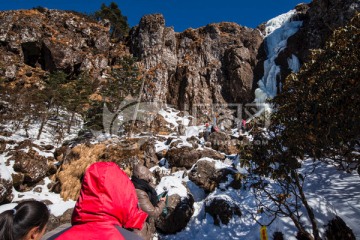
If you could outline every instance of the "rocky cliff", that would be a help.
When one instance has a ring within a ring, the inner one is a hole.
[[[171,104],[178,107],[182,110],[186,108],[191,110],[194,105],[216,103],[241,103],[253,101],[254,70],[258,62],[259,49],[263,40],[261,32],[257,29],[250,29],[234,23],[225,22],[217,24],[212,24],[196,29],[188,29],[181,33],[175,33],[173,29],[165,26],[165,21],[162,15],[157,14],[142,17],[139,25],[132,29],[130,47],[133,54],[141,60],[148,71],[148,79],[154,83],[153,88],[147,90],[146,100],[157,100]]]
[[[75,74],[81,71],[88,71],[92,73],[94,77],[99,76],[108,65],[110,43],[108,34],[109,28],[79,14],[61,11],[44,9],[43,11],[35,10],[6,11],[0,12],[0,60],[2,64],[0,73],[9,81],[17,80],[29,84],[31,80],[36,81],[37,77],[56,70],[61,70],[69,74]]]
[[[73,12],[41,9],[9,11],[0,11],[0,77],[8,82],[15,82],[23,84],[30,84],[52,71],[61,70],[70,75],[75,75],[82,71],[88,71],[94,79],[105,78],[116,58],[131,53],[140,60],[146,81],[142,97],[142,101],[158,101],[170,104],[179,109],[192,109],[200,105],[215,103],[245,103],[253,101],[257,81],[262,77],[265,55],[262,27],[252,29],[228,22],[212,24],[196,29],[188,29],[178,34],[170,27],[166,27],[164,17],[159,14],[144,16],[131,31],[128,39],[123,42],[112,42],[109,35],[109,26],[107,22],[99,23],[84,15]],[[303,21],[303,27],[288,40],[288,47],[279,54],[276,63],[281,66],[281,79],[285,79],[290,71],[287,60],[292,54],[297,55],[301,63],[306,62],[309,49],[321,48],[332,31],[336,28],[345,24],[359,8],[359,0],[314,0],[313,3],[297,5],[295,18]]]
[[[109,26],[104,23],[98,23],[83,15],[72,12],[42,9],[11,11],[0,12],[0,50],[1,56],[0,75],[8,82],[14,82],[24,84],[30,84],[43,77],[49,72],[60,70],[70,75],[75,75],[82,71],[89,71],[94,78],[101,78],[108,70],[116,58],[122,55],[131,53],[140,60],[144,68],[146,80],[145,89],[142,97],[143,101],[158,101],[165,102],[181,109],[201,104],[236,102],[248,102],[253,100],[254,76],[254,70],[258,62],[259,48],[263,40],[260,30],[242,27],[234,23],[227,23],[211,24],[198,29],[189,29],[181,33],[175,33],[172,28],[165,27],[165,21],[162,15],[151,15],[143,17],[138,26],[133,28],[127,42],[112,43],[109,34]]]

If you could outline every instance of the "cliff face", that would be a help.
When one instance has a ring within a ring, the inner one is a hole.
[[[1,75],[10,81],[15,80],[21,80],[26,83],[37,79],[33,74],[40,76],[50,71],[61,70],[69,74],[73,74],[82,71],[90,71],[96,78],[108,65],[108,59],[110,44],[108,34],[109,28],[80,15],[69,12],[50,10],[44,10],[41,12],[37,10],[21,10],[19,11],[12,11],[0,12],[0,61],[3,63]]]
[[[291,49],[295,45],[296,47],[296,53],[303,62],[307,60],[309,49],[323,48],[326,41],[335,29],[345,25],[345,24],[349,22],[354,15],[356,11],[360,11],[360,0],[314,0],[309,6],[308,12],[306,10],[304,21],[304,27],[290,39],[288,44]]]
[[[154,99],[174,105],[181,109],[190,108],[199,104],[234,102],[238,103],[249,102],[253,100],[253,90],[254,70],[258,60],[258,50],[263,40],[262,34],[257,30],[242,27],[234,23],[228,23],[210,24],[204,27],[196,29],[188,29],[181,33],[175,33],[173,29],[165,27],[165,22],[162,15],[149,15],[142,18],[139,25],[132,30],[130,48],[133,54],[141,60],[148,71],[148,80],[154,83],[146,91],[146,100]]]
[[[142,101],[162,101],[182,109],[200,104],[235,102],[240,103],[253,101],[254,70],[258,61],[259,48],[263,40],[262,34],[257,30],[242,27],[234,23],[211,24],[198,29],[189,29],[181,33],[175,33],[173,29],[165,27],[165,21],[162,15],[151,15],[143,17],[138,26],[133,28],[127,42],[111,43],[109,36],[109,25],[98,23],[78,13],[43,9],[37,10],[5,11],[0,13],[0,62],[0,74],[6,81],[24,84],[31,84],[42,78],[49,72],[60,70],[72,75],[77,74],[82,71],[89,71],[94,78],[101,78],[108,70],[114,59],[130,52],[139,59],[145,71],[146,82]]]
[[[172,28],[166,27],[164,18],[159,14],[144,16],[138,25],[132,29],[127,42],[112,43],[109,36],[109,25],[105,23],[98,23],[83,15],[72,12],[42,9],[36,10],[4,11],[0,13],[0,77],[10,83],[32,84],[52,71],[61,70],[71,75],[75,75],[82,71],[89,71],[93,79],[105,77],[117,57],[131,53],[138,58],[144,71],[146,80],[142,101],[160,101],[173,105],[177,108],[190,110],[199,105],[215,103],[245,103],[253,101],[257,81],[262,77],[265,56],[261,28],[251,29],[227,22],[212,24],[196,29],[188,29],[181,33],[176,33]],[[289,38],[287,47],[278,56],[276,63],[281,66],[281,80],[285,78],[290,72],[287,59],[293,54],[299,58],[301,63],[306,62],[309,50],[322,47],[328,37],[334,29],[345,24],[359,8],[359,0],[315,0],[310,4],[303,4],[296,7],[298,13],[296,17],[303,21],[303,26],[298,32]]]

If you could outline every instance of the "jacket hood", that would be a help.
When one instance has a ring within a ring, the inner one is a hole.
[[[151,181],[152,183],[152,176],[153,176],[151,171],[146,167],[141,165],[135,165],[133,171],[133,176],[134,176],[139,179],[142,179],[150,183]]]
[[[84,177],[79,198],[76,203],[72,217],[72,223],[73,225],[91,222],[105,222],[127,228],[134,228],[141,229],[143,224],[147,218],[147,214],[138,208],[138,200],[134,186],[125,172],[118,167],[114,162],[98,162],[91,165],[87,170]]]

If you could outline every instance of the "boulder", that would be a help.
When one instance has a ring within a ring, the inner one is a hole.
[[[10,152],[11,156],[8,160],[14,160],[15,162],[13,167],[15,172],[23,174],[23,182],[20,184],[31,186],[37,183],[43,179],[48,173],[48,171],[53,163],[54,159],[51,157],[46,157],[42,156],[35,150],[31,148],[27,152],[19,150]]]
[[[173,128],[175,127],[170,123],[167,122],[162,115],[158,114],[157,114],[153,121],[151,122],[150,127],[150,131],[153,133],[157,133],[163,135],[168,135],[171,131],[172,127]]]
[[[226,181],[227,179],[226,175],[231,174],[233,174],[233,170],[225,168],[221,169],[217,169],[215,166],[215,160],[203,159],[198,160],[191,170],[188,176],[190,180],[203,189],[207,192],[211,192],[215,190],[215,188],[219,186],[220,183]]]
[[[192,148],[193,147],[183,146],[185,147],[176,148],[172,148],[166,152],[166,158],[171,167],[184,167],[190,169],[192,166],[197,160],[201,158],[201,154],[200,151],[198,151]]]
[[[190,143],[194,149],[197,149],[198,148],[200,143],[200,139],[194,136],[190,136],[192,137],[186,139],[186,141]]]
[[[21,185],[22,183],[23,185],[24,179],[24,174],[22,173],[15,173],[13,174],[12,175],[13,185],[17,190]]]
[[[58,227],[63,224],[67,223],[71,223],[71,219],[73,210],[71,207],[71,209],[67,209],[62,215],[58,216],[56,216],[52,214],[50,214],[49,221],[48,221],[46,230],[47,232],[52,230]]]
[[[239,207],[233,202],[230,199],[218,197],[214,198],[208,199],[206,202],[205,208],[205,212],[209,213],[213,218],[214,220],[214,224],[217,225],[224,224],[228,224],[235,214],[236,216],[241,217],[242,214]]]
[[[229,155],[233,154],[237,154],[239,151],[239,149],[241,142],[239,139],[230,139],[232,138],[228,135],[222,132],[214,132],[210,134],[209,139],[210,144],[211,142],[211,147],[216,150],[222,152]]]
[[[208,158],[220,160],[224,160],[225,159],[225,155],[221,153],[219,153],[219,152],[209,148],[206,148],[202,150],[198,150],[201,154],[201,158]]]
[[[219,160],[225,159],[225,156],[211,149],[205,149],[203,150],[199,149],[195,149],[192,147],[187,146],[183,146],[181,147],[174,147],[169,150],[166,154],[166,158],[171,167],[184,167],[188,169],[190,169],[200,158],[207,157],[217,159],[221,159]]]
[[[326,227],[325,235],[327,240],[335,240],[339,239],[346,240],[354,240],[356,239],[354,233],[339,216],[336,216],[334,219],[330,220]]]
[[[193,196],[189,193],[186,198],[181,198],[178,194],[168,196],[168,200],[167,209],[168,213],[164,216],[163,214],[156,220],[155,225],[158,230],[163,233],[168,234],[173,234],[182,230],[186,227],[192,216],[194,212],[194,206],[193,208],[194,201]]]

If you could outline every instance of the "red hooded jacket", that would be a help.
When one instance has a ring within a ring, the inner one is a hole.
[[[115,225],[126,228],[132,228],[141,229],[148,215],[138,208],[138,201],[135,189],[129,178],[115,163],[109,162],[99,162],[92,164],[87,170],[82,185],[79,198],[75,206],[72,217],[72,227],[55,239],[64,240],[83,240],[95,240],[99,239],[104,240],[118,240],[124,238],[116,228]]]

